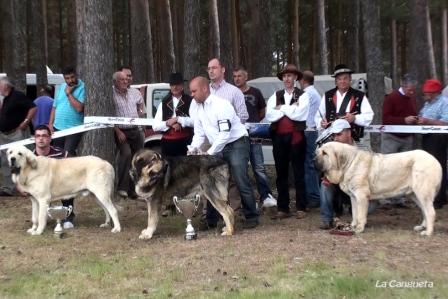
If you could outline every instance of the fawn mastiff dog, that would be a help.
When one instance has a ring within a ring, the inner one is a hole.
[[[32,202],[32,226],[27,232],[33,235],[40,235],[44,231],[47,221],[47,208],[52,201],[74,197],[78,194],[86,195],[90,192],[95,195],[106,215],[106,222],[101,227],[110,227],[110,218],[112,218],[114,226],[112,230],[113,233],[120,232],[121,228],[116,209],[111,200],[111,196],[113,192],[115,174],[112,165],[106,161],[94,156],[90,156],[61,159],[56,159],[39,156],[35,156],[32,151],[23,146],[16,146],[7,149],[7,157],[12,175],[12,179],[18,189],[29,194]]]
[[[331,183],[338,184],[343,191],[350,196],[352,205],[352,226],[357,233],[363,232],[366,222],[369,199],[383,199],[403,195],[414,200],[421,210],[423,215],[423,222],[413,228],[417,231],[421,231],[421,235],[432,235],[435,219],[435,211],[433,205],[434,199],[440,187],[442,176],[442,168],[438,161],[431,155],[425,151],[419,150],[384,155],[360,150],[353,146],[337,142],[329,142],[316,150],[316,166]]]
[[[234,231],[234,214],[233,210],[228,203],[228,189],[230,173],[227,163],[222,159],[216,156],[202,155],[171,157],[164,158],[161,154],[151,150],[143,149],[136,153],[133,158],[130,173],[132,178],[135,183],[135,190],[138,195],[146,200],[148,211],[148,227],[142,231],[139,237],[141,239],[151,239],[158,223],[161,205],[163,201],[172,202],[173,196],[177,196],[181,198],[192,198],[197,194],[206,198],[217,210],[223,217],[226,226],[223,230],[222,235],[232,235]]]

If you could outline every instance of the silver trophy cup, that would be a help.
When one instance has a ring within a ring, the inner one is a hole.
[[[192,220],[191,220],[193,216],[197,210],[200,202],[200,195],[197,194],[194,198],[190,198],[178,199],[178,196],[173,196],[173,200],[174,204],[179,212],[185,216],[187,220],[187,226],[185,232],[185,240],[193,240],[197,239],[197,234],[192,224]]]
[[[69,215],[71,214],[73,207],[70,205],[69,207],[61,206],[56,206],[48,207],[47,209],[47,213],[50,218],[56,220],[57,224],[54,230],[55,236],[61,238],[64,232],[64,230],[61,224],[61,221],[65,220],[68,216]]]

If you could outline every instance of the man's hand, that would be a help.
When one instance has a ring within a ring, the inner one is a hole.
[[[175,131],[176,132],[181,131],[182,129],[181,125],[178,123],[176,123],[171,126]]]
[[[322,184],[327,187],[331,184],[326,177],[323,177],[322,180]]]
[[[354,113],[346,113],[344,117],[341,118],[344,119],[348,121],[349,123],[353,123],[354,122],[356,117],[355,116],[356,112],[352,112]]]
[[[175,124],[177,123],[177,117],[173,117],[171,118],[166,121],[166,125],[169,127],[171,127]]]
[[[28,127],[29,123],[29,121],[30,120],[26,119],[22,122],[21,122],[17,129],[24,130]]]
[[[417,124],[422,125],[431,125],[431,119],[426,118],[422,117],[418,117],[417,120]]]
[[[321,122],[321,127],[325,129],[326,128],[328,127],[330,123],[329,122],[328,123],[326,119],[322,119]]]
[[[407,116],[407,118],[406,116],[404,120],[405,122],[405,123],[410,125],[412,124],[416,124],[418,121],[418,117],[416,116]]]
[[[118,140],[120,144],[125,143],[127,139],[125,134],[118,128],[116,128],[115,132]]]
[[[66,92],[67,97],[72,94],[73,91],[76,86],[77,85],[71,86],[67,85],[65,89],[65,94]]]

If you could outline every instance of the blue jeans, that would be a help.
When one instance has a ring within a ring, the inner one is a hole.
[[[338,188],[337,189],[337,185],[332,184],[326,185],[322,183],[320,190],[320,214],[322,222],[329,222],[333,221],[334,214],[333,211],[333,202],[336,196],[338,196],[337,192],[344,192]],[[378,201],[369,201],[368,214],[373,213],[378,205]]]
[[[250,161],[251,165],[257,184],[257,188],[262,200],[264,200],[271,192],[270,187],[269,189],[268,181],[264,165],[264,159],[262,149],[262,143],[252,143],[251,141],[250,148]]]
[[[253,219],[257,219],[259,215],[256,208],[256,202],[250,182],[248,174],[248,165],[250,153],[249,138],[247,137],[242,137],[239,139],[226,145],[222,151],[223,158],[229,165],[230,171],[239,191],[242,203],[243,212],[246,220]],[[216,224],[218,220],[218,214],[215,208],[211,204],[207,204],[207,220],[208,224]]]
[[[305,131],[306,144],[305,165],[305,175],[306,195],[309,205],[314,206],[318,206],[320,202],[320,198],[319,181],[318,175],[314,165],[315,152],[316,148],[317,131]]]

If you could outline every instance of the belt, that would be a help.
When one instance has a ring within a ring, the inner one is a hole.
[[[253,145],[254,143],[257,144],[259,143],[260,145],[264,140],[264,138],[256,138],[252,137],[251,136],[250,141]]]
[[[229,143],[225,145],[225,147],[229,146],[240,141],[244,141],[245,138],[248,138],[248,136],[243,136],[237,139],[232,142]]]

